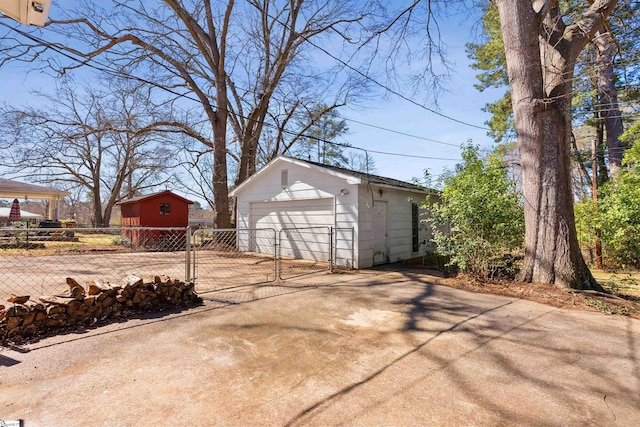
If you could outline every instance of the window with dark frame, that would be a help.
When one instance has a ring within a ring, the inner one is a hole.
[[[412,203],[412,252],[419,252],[419,207],[417,203]]]
[[[168,203],[161,203],[160,206],[160,214],[163,215],[170,215],[170,204]]]

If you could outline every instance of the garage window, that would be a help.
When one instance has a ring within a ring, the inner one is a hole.
[[[285,169],[281,171],[281,186],[284,190],[288,185],[288,171],[289,170]]]

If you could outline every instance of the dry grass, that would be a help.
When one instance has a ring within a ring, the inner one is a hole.
[[[598,311],[605,314],[614,314],[627,316],[640,319],[640,296],[638,292],[638,285],[630,285],[622,290],[615,291],[608,294],[596,292],[582,292],[568,290],[552,285],[537,283],[525,283],[506,280],[480,280],[460,275],[454,278],[441,279],[437,283],[444,285],[476,292],[495,294],[530,300],[560,308],[593,311]],[[611,291],[612,287],[605,284],[604,288]]]
[[[592,273],[598,282],[607,290],[616,294],[633,296],[640,298],[640,272],[634,271],[611,271],[596,269],[591,269]]]
[[[27,248],[2,248],[0,251],[0,257],[57,255],[61,254],[91,252],[104,251],[117,251],[121,249],[126,250],[127,248],[114,243],[118,236],[111,234],[82,233],[76,231],[75,236],[78,241],[61,241],[29,239],[29,243],[35,243],[45,247],[25,249]],[[24,244],[27,240],[20,236],[20,242]]]

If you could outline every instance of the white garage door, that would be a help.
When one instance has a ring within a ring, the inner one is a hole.
[[[333,226],[334,222],[334,203],[333,198],[323,198],[319,199],[270,202],[257,202],[251,203],[251,228],[273,228],[277,230],[284,228],[297,228],[323,226]]]
[[[272,228],[278,232],[280,255],[286,257],[319,261],[328,261],[330,257],[330,244],[331,238],[329,229],[334,223],[334,198],[323,198],[308,200],[269,202],[256,202],[251,204],[251,225],[253,229]],[[258,244],[257,250],[262,251],[266,250]]]

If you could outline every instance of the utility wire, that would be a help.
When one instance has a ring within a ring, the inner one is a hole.
[[[137,80],[146,84],[156,87],[180,97],[188,99],[195,102],[199,102],[199,100],[188,95],[157,84],[146,79],[122,72],[110,69],[108,65],[102,64],[94,58],[90,59],[102,67],[97,67],[88,61],[84,61],[68,54],[61,48],[51,43],[24,32],[8,25],[3,22],[0,22],[3,25],[29,39],[39,44],[49,48],[66,57],[74,61],[82,63],[99,71],[119,77],[125,76],[127,78]],[[360,121],[342,116],[339,116],[344,120],[396,134],[431,142],[435,143],[459,148],[460,145],[436,140]],[[359,71],[306,38],[306,41],[346,67],[354,71],[383,88],[409,101],[438,115],[442,114],[432,110],[425,106],[417,103],[401,94],[395,92],[391,89]],[[624,113],[620,116],[630,117],[639,113]],[[589,114],[589,111],[580,111],[573,114],[579,115]],[[310,135],[299,135],[311,139],[318,139],[317,137]],[[274,18],[281,25],[288,29],[286,24]],[[265,122],[266,126],[277,127],[269,123]],[[237,115],[247,120],[252,120],[247,117]],[[457,121],[457,120],[444,115],[442,116]],[[599,111],[607,111],[605,108]],[[624,103],[620,101],[620,106]],[[321,141],[331,143],[331,141]],[[227,112],[231,113],[228,109]],[[483,129],[487,128],[478,127]]]
[[[0,22],[3,25],[36,43],[45,47],[53,50],[59,54],[73,61],[78,62],[98,71],[117,77],[123,77],[141,82],[157,88],[172,94],[195,102],[199,102],[199,100],[185,93],[179,92],[138,76],[128,73],[111,69],[108,65],[101,63],[94,58],[89,61],[84,61],[67,52],[61,47],[6,24],[4,22]],[[423,156],[400,153],[366,149],[348,144],[327,140],[314,135],[302,134],[285,129],[280,129],[274,124],[267,122],[263,122],[263,125],[280,130],[281,132],[289,135],[312,139],[324,143],[330,144],[344,148],[349,148],[377,154],[409,158],[446,161],[460,161],[463,159],[457,158],[448,158],[428,156]],[[405,136],[435,143],[459,148],[459,145],[436,140],[384,127],[340,116],[345,120],[362,125]],[[624,116],[630,116],[640,114],[637,112],[620,114]],[[248,117],[237,115],[247,120],[253,120]],[[586,114],[586,112],[579,112],[575,114]],[[231,113],[229,109],[224,109],[228,112]],[[618,150],[625,150],[622,147]]]
[[[343,60],[337,57],[325,49],[321,47],[302,34],[298,33],[307,43],[319,50],[340,64],[356,73],[367,80],[402,99],[431,113],[451,121],[467,126],[484,130],[490,130],[489,128],[464,121],[450,116],[428,107],[389,87],[381,83],[367,74],[353,67]],[[288,25],[277,18],[272,16],[269,16],[289,31],[293,31]]]
[[[111,69],[106,65],[99,62],[92,58],[90,61],[84,61],[66,52],[62,48],[23,31],[0,22],[2,25],[6,26],[32,41],[52,50],[69,59],[83,64],[101,72],[118,77],[123,77],[141,82],[147,84],[175,95],[195,102],[199,102],[199,100],[187,94],[179,92],[143,78],[121,71],[116,71]],[[356,149],[377,154],[422,159],[450,161],[461,161],[461,158],[446,158],[426,156],[420,156],[401,153],[371,150],[366,149],[348,144],[331,141],[313,135],[303,134],[299,134],[293,131],[278,128],[275,124],[263,121],[262,124],[276,129],[289,135],[312,139],[319,142],[331,144],[345,148]],[[351,119],[347,120],[374,127],[387,131],[442,144],[458,147],[460,146],[451,143],[447,143],[380,127]],[[236,114],[239,117],[249,120],[254,120],[247,117]],[[229,109],[223,109],[229,113],[232,113]],[[98,63],[100,67],[93,64]]]
[[[342,116],[340,117],[347,121],[359,124],[365,126],[381,130],[388,132],[405,136],[413,138],[427,141],[439,144],[455,147],[459,148],[461,146],[456,144],[436,140],[416,135],[403,132],[364,122]]]

